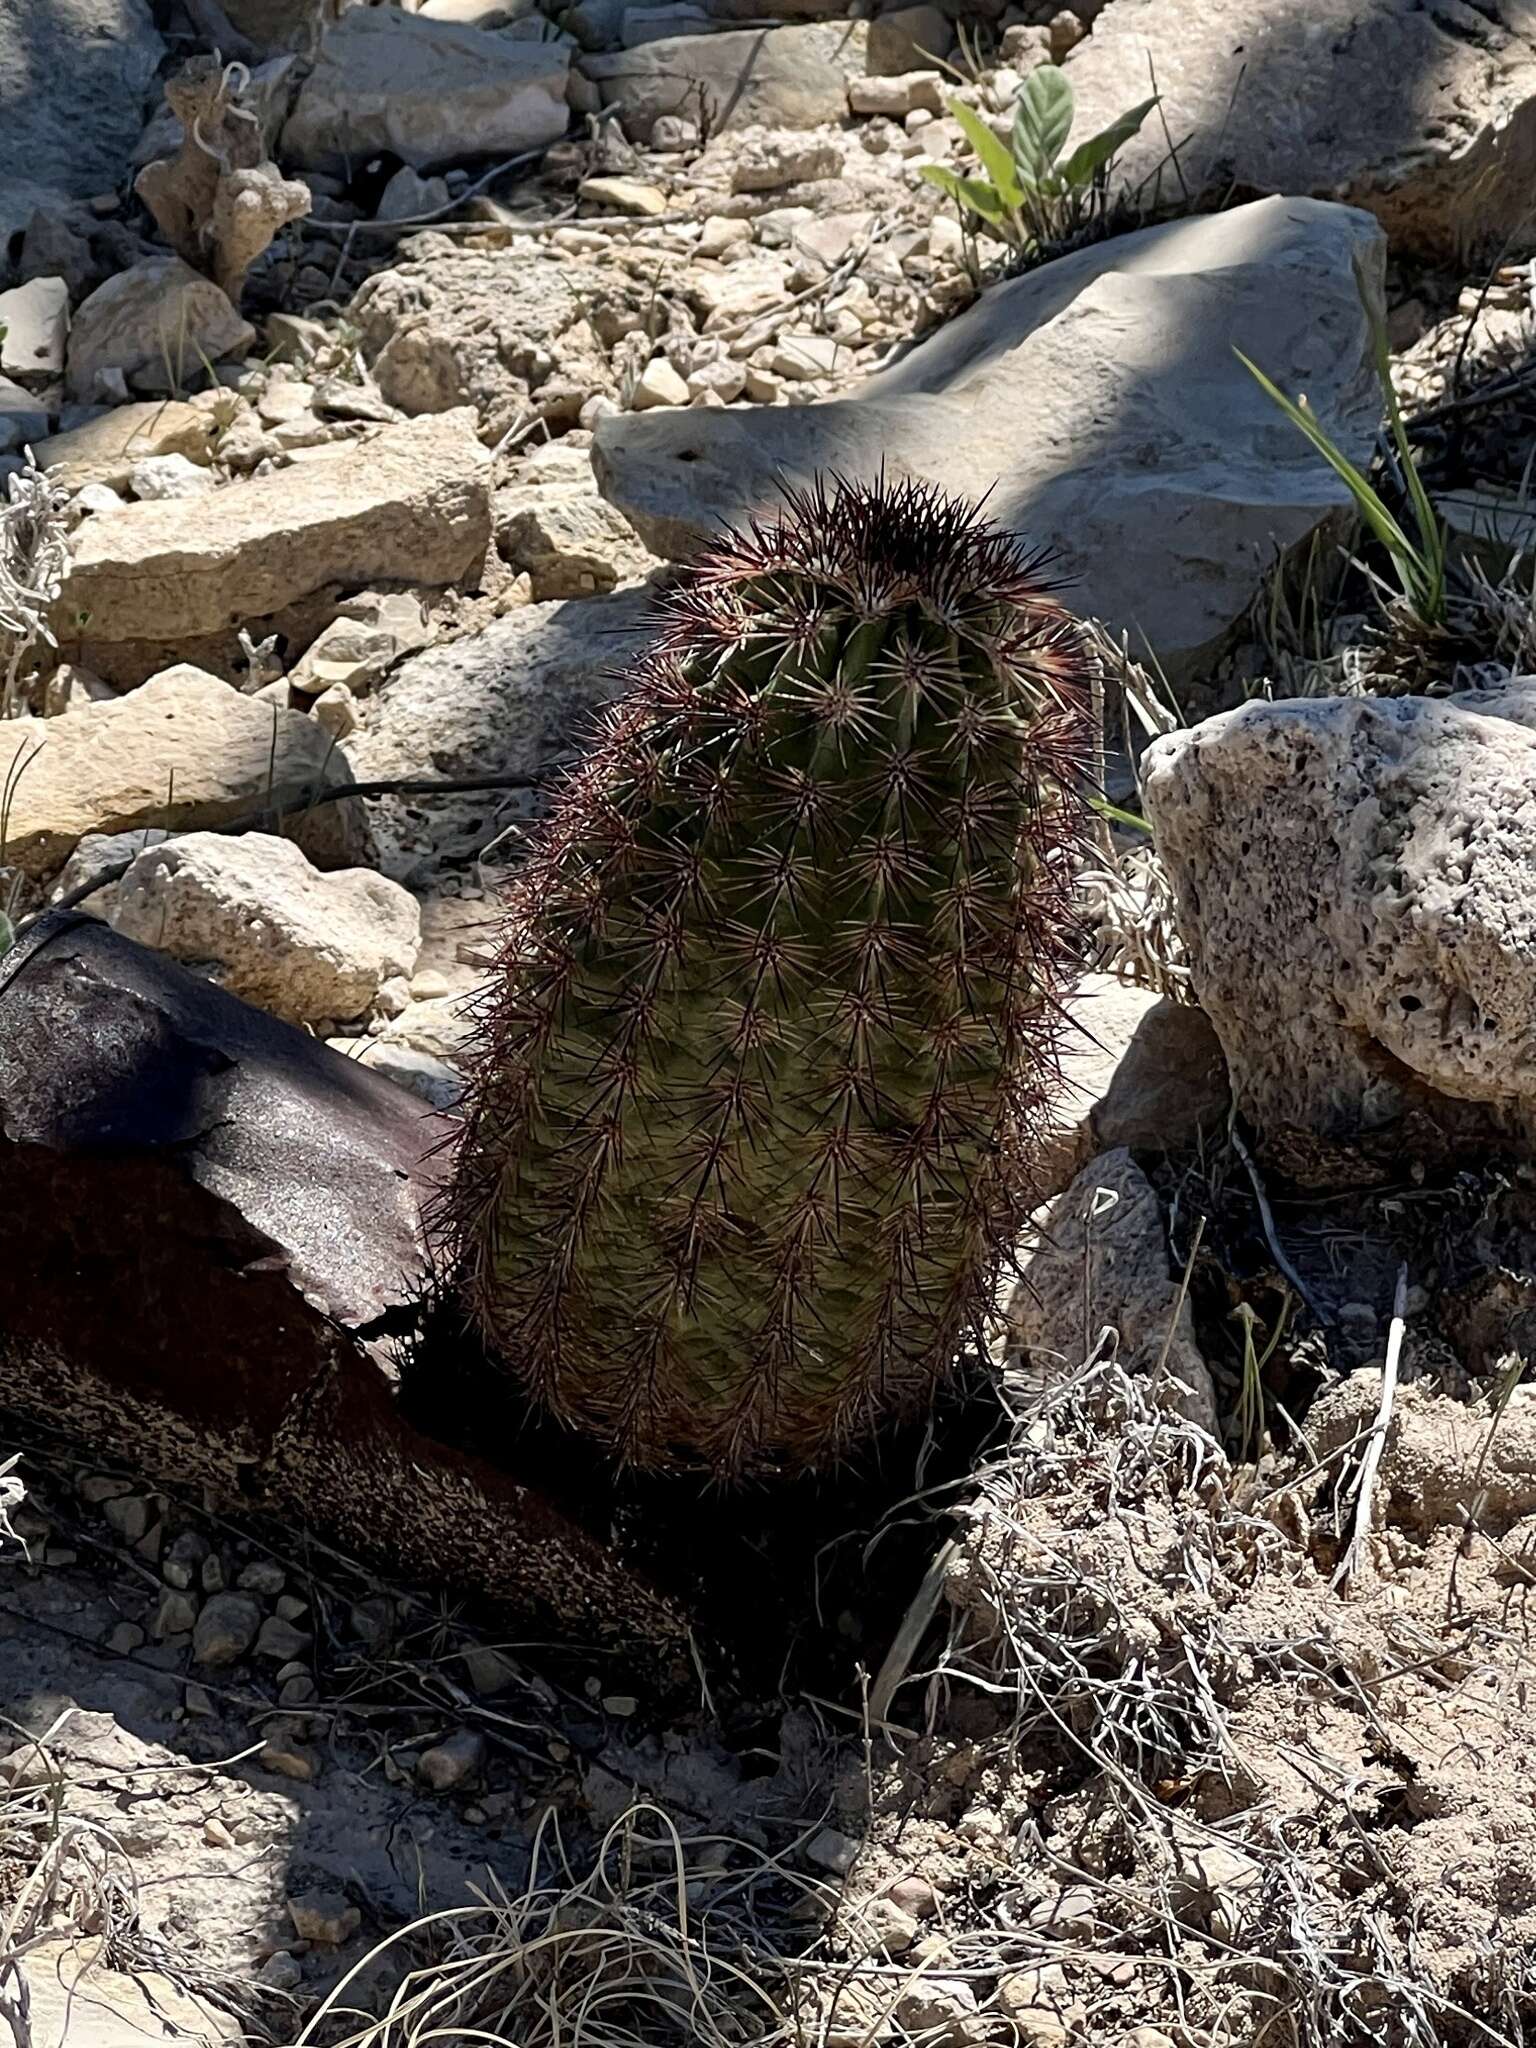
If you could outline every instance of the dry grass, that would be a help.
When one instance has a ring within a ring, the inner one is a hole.
[[[54,644],[47,617],[62,587],[68,560],[64,516],[67,495],[31,463],[9,479],[4,500],[0,500],[0,717],[9,718],[24,712],[27,665],[39,647]]]

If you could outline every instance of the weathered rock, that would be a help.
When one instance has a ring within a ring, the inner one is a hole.
[[[255,1641],[263,1619],[261,1607],[248,1593],[223,1591],[209,1599],[198,1613],[193,1629],[192,1651],[195,1662],[207,1669],[231,1665],[246,1655]]]
[[[650,603],[645,591],[630,591],[576,602],[524,607],[474,636],[419,654],[401,666],[364,707],[364,725],[348,747],[349,757],[367,780],[420,774],[425,761],[440,776],[509,775],[534,776],[566,753],[593,710],[621,689]],[[433,799],[425,806],[397,797],[375,806],[374,827],[384,870],[406,880],[423,861],[467,856],[486,845],[515,813],[509,794],[489,792]]]
[[[290,1898],[287,1903],[295,1934],[303,1940],[338,1947],[357,1932],[361,1924],[361,1912],[339,1893],[311,1892]]]
[[[1086,975],[1065,1002],[1069,1028],[1062,1045],[1063,1087],[1051,1105],[1052,1144],[1042,1169],[1041,1194],[1055,1194],[1096,1155],[1122,1147],[1155,1152],[1178,1152],[1194,1146],[1203,1135],[1218,1131],[1227,1116],[1230,1095],[1220,1043],[1204,1011],[1102,975]]]
[[[215,487],[215,480],[209,468],[177,453],[147,457],[136,463],[128,475],[128,488],[134,498],[142,503],[203,496]]]
[[[164,50],[146,0],[46,0],[46,5],[6,5],[0,15],[0,189],[9,183],[83,198],[116,185],[122,177],[143,122],[145,104]],[[36,199],[14,225],[25,226]],[[10,210],[0,201],[0,216]]]
[[[845,118],[848,80],[866,74],[868,30],[863,22],[798,24],[772,29],[733,30],[711,35],[666,38],[626,52],[582,58],[579,69],[596,84],[603,106],[617,106],[630,139],[644,143],[660,115],[696,115],[702,107],[712,135],[751,124],[809,129]]]
[[[412,972],[420,946],[420,914],[414,899],[397,884],[364,868],[320,874],[292,842],[257,832],[234,837],[192,832],[141,853],[116,887],[108,919],[116,929],[181,961],[209,967],[218,986],[295,1024],[357,1017],[366,1013],[384,980]]]
[[[46,439],[51,421],[47,400],[0,376],[0,454],[24,446],[35,446]]]
[[[1217,1436],[1218,1410],[1211,1374],[1198,1348],[1189,1300],[1180,1301],[1180,1277],[1171,1272],[1167,1235],[1158,1196],[1127,1150],[1121,1148],[1091,1161],[1064,1192],[1037,1215],[1030,1245],[1020,1255],[1018,1280],[1007,1308],[1009,1355],[1027,1360],[1027,1382],[1043,1389],[1078,1367],[1093,1350],[1105,1325],[1118,1333],[1113,1354],[1130,1374],[1151,1376],[1154,1399]]]
[[[773,502],[781,479],[804,482],[817,470],[918,476],[970,497],[988,491],[991,516],[1051,543],[1079,608],[1149,641],[1175,680],[1207,662],[1248,608],[1267,556],[1302,539],[1345,501],[1344,489],[1232,355],[1235,344],[1308,400],[1323,424],[1352,458],[1363,461],[1375,441],[1380,402],[1353,264],[1379,280],[1385,245],[1369,215],[1313,201],[1273,199],[1217,215],[1181,220],[1083,250],[987,292],[979,303],[845,399],[787,410],[609,418],[598,425],[592,457],[600,485],[654,551],[676,558],[692,551],[714,528]]]
[[[1448,699],[1313,699],[1249,705],[1157,742],[1146,757],[1145,800],[1174,889],[1197,990],[1225,1049],[1238,1107],[1267,1138],[1284,1145],[1291,1134],[1365,1146],[1400,1166],[1406,1151],[1453,1157],[1480,1137],[1536,1144],[1536,682],[1525,678],[1503,690]]]
[[[291,687],[314,697],[340,684],[359,696],[381,680],[401,659],[427,644],[433,636],[419,600],[409,592],[363,593],[342,603],[340,615],[313,641],[287,678]]]
[[[536,455],[516,481],[497,493],[494,506],[497,547],[505,560],[529,573],[534,599],[541,602],[611,590],[619,580],[637,577],[655,564],[622,515],[599,495],[587,451],[554,441],[542,458]]]
[[[483,440],[492,444],[533,413],[556,425],[572,426],[591,395],[617,396],[618,383],[607,356],[612,342],[644,325],[659,292],[682,280],[684,264],[662,251],[646,250],[646,263],[637,275],[611,264],[565,259],[550,250],[446,250],[441,247],[375,275],[358,290],[349,313],[360,330],[361,348],[385,399],[412,417],[470,404],[477,411]]]
[[[539,149],[561,138],[567,126],[568,46],[560,42],[521,39],[390,9],[352,9],[327,31],[282,136],[282,160],[301,169],[338,173],[383,150],[419,170],[479,155],[506,157]]]
[[[43,388],[56,381],[63,373],[69,324],[69,290],[62,278],[39,278],[0,294],[0,374],[28,388]]]
[[[1116,0],[1068,60],[1082,134],[1094,132],[1146,96],[1149,60],[1153,63],[1169,127],[1180,148],[1180,177],[1190,190],[1209,184],[1265,193],[1310,193],[1366,207],[1381,217],[1396,246],[1434,257],[1459,254],[1468,242],[1496,246],[1525,227],[1536,164],[1536,34],[1527,0],[1479,0],[1478,7],[1424,7],[1419,0],[1311,0],[1303,7],[1276,6],[1272,0],[1233,0],[1218,8],[1192,8],[1182,0]],[[1153,174],[1168,145],[1154,120],[1119,159],[1128,183]]]
[[[208,2044],[239,2044],[247,2038],[242,2022],[192,1994],[183,1983],[136,1963],[130,1971],[109,1966],[106,1938],[70,1936],[30,1944],[18,1965],[26,1998],[27,2036],[32,2048],[135,2048],[150,2040],[182,2039]]]
[[[144,640],[215,634],[243,620],[265,617],[332,583],[353,587],[386,579],[426,585],[455,583],[482,563],[491,533],[487,463],[467,413],[387,427],[318,460],[226,487],[195,502],[136,505],[98,516],[81,528],[56,613],[62,636],[87,612],[92,640]]]
[[[120,405],[79,426],[39,442],[34,449],[35,460],[66,489],[76,490],[94,482],[124,489],[135,466],[144,459],[177,453],[206,466],[215,423],[211,412],[200,406],[170,400]]]
[[[101,377],[119,371],[132,389],[151,394],[177,392],[198,384],[205,364],[248,349],[256,336],[217,285],[174,255],[148,258],[111,278],[88,297],[76,312],[69,336],[67,359],[68,389],[74,398],[90,401],[99,394]]]
[[[842,167],[842,153],[830,137],[810,132],[763,130],[742,135],[738,144],[726,144],[721,154],[728,154],[730,190],[735,193],[775,192],[802,183],[836,176]],[[744,239],[750,240],[750,225],[748,231]]]
[[[92,834],[213,829],[269,806],[285,831],[321,866],[354,865],[364,846],[362,826],[352,802],[329,802],[310,811],[295,810],[318,790],[353,780],[345,757],[302,714],[255,702],[214,677],[186,666],[164,672],[127,697],[92,705],[61,719],[16,719],[0,726],[0,776],[11,790],[6,859],[29,875],[46,876],[64,864],[81,840]]]
[[[0,1006],[0,1219],[13,1252],[0,1265],[0,1365],[9,1406],[116,1448],[146,1474],[309,1527],[395,1569],[472,1589],[477,1597],[593,1640],[634,1641],[664,1664],[684,1649],[682,1618],[550,1496],[552,1461],[542,1458],[544,1490],[430,1437],[400,1414],[386,1333],[405,1326],[426,1266],[419,1211],[435,1184],[421,1160],[449,1133],[411,1097],[92,920],[58,916],[35,927],[7,957]],[[273,1769],[289,1750],[273,1727]]]
[[[486,1746],[484,1737],[477,1729],[459,1729],[422,1753],[417,1765],[418,1778],[431,1791],[444,1792],[458,1789],[478,1776],[484,1761]]]
[[[445,179],[438,177],[424,177],[409,165],[405,165],[389,180],[375,210],[375,218],[381,221],[400,221],[417,220],[446,208],[451,196]]]

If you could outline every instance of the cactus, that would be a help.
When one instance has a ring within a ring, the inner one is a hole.
[[[493,1350],[549,1412],[642,1468],[701,1467],[723,1477],[825,1464],[876,1424],[929,1398],[988,1307],[1023,1203],[1055,1077],[1059,985],[1078,957],[1070,879],[1093,731],[1093,662],[1034,553],[927,485],[835,482],[789,493],[778,516],[727,536],[662,599],[655,642],[529,848],[483,1014],[447,1221],[469,1302]]]

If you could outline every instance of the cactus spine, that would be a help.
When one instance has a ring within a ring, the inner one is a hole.
[[[778,517],[725,537],[662,602],[656,640],[582,765],[533,837],[484,1015],[448,1218],[472,1308],[495,1351],[547,1410],[641,1467],[700,1466],[724,1476],[825,1463],[881,1419],[928,1399],[987,1306],[1021,1206],[1055,1076],[1058,986],[1077,958],[1070,874],[1091,737],[1092,661],[1031,553],[966,507],[923,485],[833,482],[789,495]]]

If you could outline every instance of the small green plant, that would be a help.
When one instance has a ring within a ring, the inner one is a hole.
[[[1081,228],[1095,204],[1102,204],[1113,158],[1138,132],[1158,102],[1156,95],[1138,104],[1105,129],[1065,154],[1075,115],[1074,91],[1064,70],[1048,64],[1031,73],[1019,88],[1009,140],[999,137],[975,109],[952,97],[948,108],[966,134],[985,176],[966,178],[943,164],[923,165],[923,177],[999,237],[1021,251],[1067,241]]]
[[[1447,553],[1445,528],[1434,509],[1419,474],[1391,374],[1390,349],[1384,321],[1357,263],[1356,278],[1370,333],[1374,361],[1385,404],[1397,471],[1411,511],[1413,532],[1395,514],[1370,479],[1349,460],[1308,406],[1304,395],[1293,401],[1240,349],[1233,351],[1267,394],[1347,486],[1365,529],[1385,548],[1397,577],[1402,600],[1417,623],[1432,631],[1445,625],[1447,609]]]

